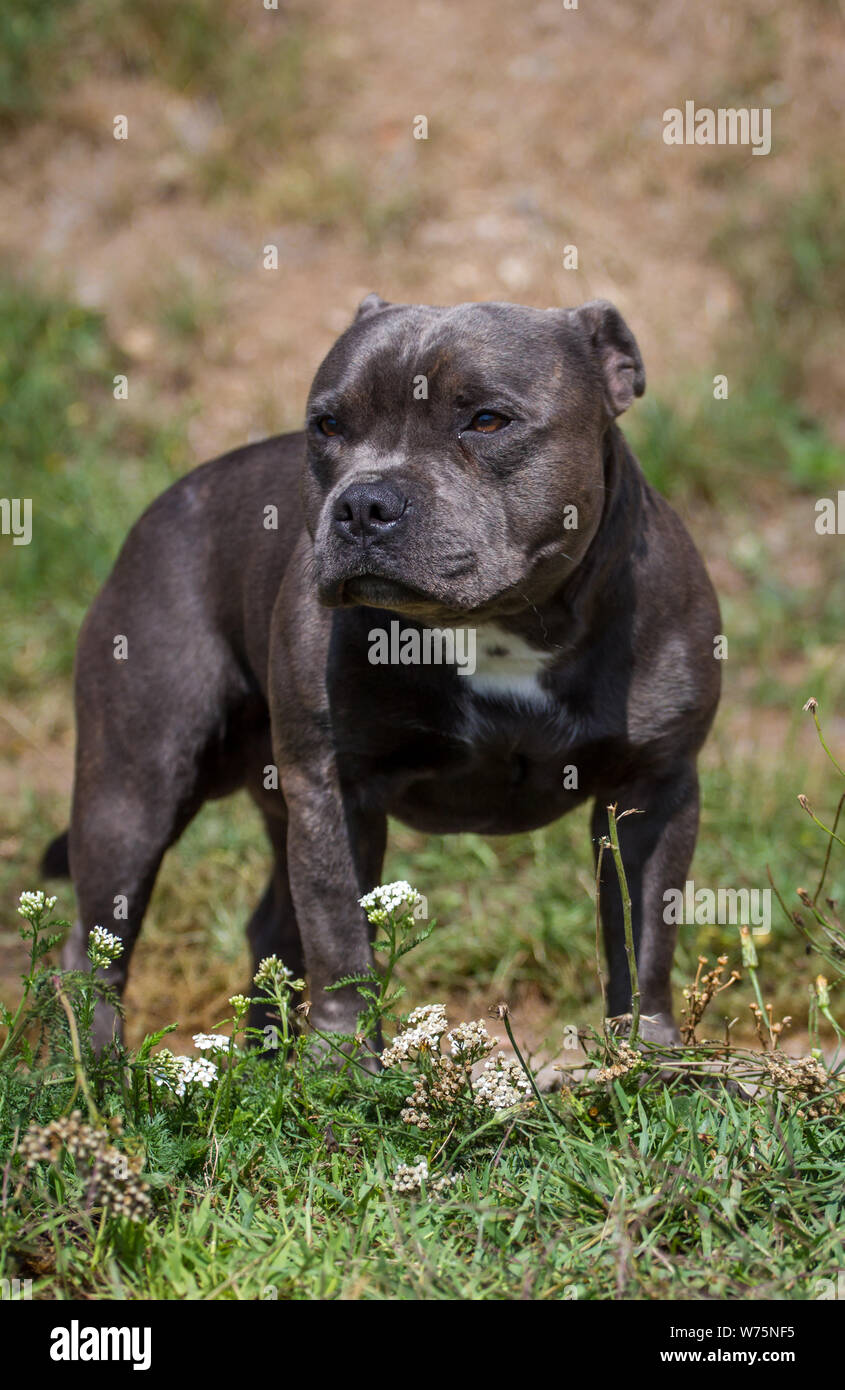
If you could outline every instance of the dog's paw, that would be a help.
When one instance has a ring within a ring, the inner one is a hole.
[[[680,1033],[671,1015],[663,1014],[650,1015],[640,1014],[638,1036],[641,1041],[665,1047],[674,1047],[680,1044]],[[606,1019],[607,1025],[610,1031],[619,1037],[630,1037],[632,1018],[630,1013]]]

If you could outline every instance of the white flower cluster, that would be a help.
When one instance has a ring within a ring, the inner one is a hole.
[[[382,1052],[381,1060],[384,1067],[388,1068],[423,1050],[437,1051],[441,1037],[448,1027],[448,1022],[443,1004],[420,1006],[411,1013],[405,1030],[396,1037],[391,1045]]]
[[[464,1096],[476,1105],[495,1111],[503,1111],[530,1101],[532,1094],[531,1083],[519,1062],[500,1051],[494,1059],[491,1055],[497,1040],[491,1037],[483,1020],[461,1022],[450,1030],[444,1005],[434,1004],[419,1007],[412,1012],[404,1029],[382,1053],[381,1060],[384,1067],[389,1068],[408,1062],[419,1067],[412,1092],[406,1099],[401,1115],[403,1121],[422,1130],[430,1129],[434,1114],[443,1116]],[[440,1053],[444,1034],[450,1046],[451,1057]],[[486,1058],[481,1075],[473,1076],[474,1066]]]
[[[177,1059],[183,1064],[175,1085],[175,1094],[180,1097],[184,1096],[188,1086],[196,1084],[206,1089],[218,1079],[218,1068],[216,1063],[207,1058],[193,1059],[189,1057],[181,1057]]]
[[[165,1048],[154,1057],[159,1069],[151,1073],[153,1081],[159,1086],[173,1091],[178,1098],[184,1097],[188,1087],[197,1084],[205,1090],[218,1079],[218,1068],[215,1062],[205,1057],[197,1059],[186,1056],[174,1056]]]
[[[427,1108],[430,1102],[429,1088],[426,1079],[422,1077],[418,1077],[415,1084],[413,1093],[407,1099],[406,1104],[399,1114],[404,1123],[416,1125],[421,1131],[430,1128],[431,1120]]]
[[[123,953],[123,943],[119,936],[110,933],[100,925],[89,932],[87,954],[93,965],[97,967],[106,967],[112,962],[118,959]]]
[[[391,914],[403,907],[407,912],[421,902],[421,895],[406,881],[397,881],[376,887],[359,900],[359,904],[364,910],[369,921],[375,925],[383,925]]]
[[[400,1113],[403,1121],[424,1130],[431,1127],[431,1109],[441,1113],[455,1104],[462,1092],[472,1089],[470,1070],[465,1064],[459,1068],[450,1058],[437,1055],[432,1057],[430,1068],[426,1075],[420,1075],[416,1078],[413,1091]]]
[[[36,891],[25,891],[20,894],[18,911],[20,915],[31,922],[37,918],[44,910],[52,910],[56,903],[56,897],[46,897],[42,890]]]
[[[460,1023],[446,1035],[450,1045],[452,1058],[470,1062],[479,1060],[495,1047],[495,1040],[491,1038],[483,1020],[478,1020]]]
[[[427,1182],[429,1177],[427,1160],[423,1157],[418,1159],[416,1165],[411,1165],[400,1163],[395,1171],[392,1184],[394,1192],[408,1192],[420,1189],[422,1182]]]
[[[230,1040],[227,1036],[219,1034],[213,1034],[199,1033],[193,1036],[193,1042],[197,1049],[201,1051],[207,1051],[228,1052]]]
[[[500,1051],[495,1059],[491,1058],[486,1061],[482,1075],[473,1082],[473,1088],[476,1104],[487,1107],[495,1111],[501,1111],[526,1102],[531,1094],[530,1084],[519,1062],[514,1058],[508,1058]]]
[[[457,1181],[456,1175],[445,1175],[438,1179],[430,1180],[427,1159],[418,1155],[416,1165],[408,1165],[401,1162],[396,1168],[393,1179],[393,1191],[398,1193],[407,1192],[412,1192],[420,1190],[422,1183],[426,1183],[429,1191],[435,1193],[441,1193]]]

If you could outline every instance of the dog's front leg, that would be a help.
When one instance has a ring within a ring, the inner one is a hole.
[[[353,788],[343,787],[333,741],[326,677],[332,614],[315,603],[308,604],[306,620],[301,622],[303,597],[297,609],[285,600],[285,612],[298,611],[300,619],[294,632],[281,620],[274,630],[270,659],[271,711],[275,755],[287,811],[287,859],[290,888],[303,945],[312,1006],[309,1021],[321,1031],[354,1033],[364,1001],[354,986],[331,992],[325,990],[346,975],[363,972],[372,964],[369,925],[357,899],[379,881],[386,834],[386,816],[360,806]],[[369,1039],[378,1048],[378,1037]]]
[[[373,961],[368,923],[357,901],[366,887],[372,887],[378,881],[379,871],[364,878],[363,864],[381,857],[374,847],[384,842],[384,819],[364,815],[341,790],[332,755],[315,753],[312,757],[280,767],[281,782],[288,808],[287,854],[291,893],[302,938],[312,1006],[309,1022],[322,1031],[354,1033],[364,1001],[354,986],[326,992],[327,987],[349,974],[365,972]],[[372,1046],[378,1046],[378,1038],[371,1038]]]
[[[640,997],[641,1037],[666,1044],[680,1040],[672,1014],[671,973],[677,934],[676,925],[665,920],[668,889],[683,890],[695,845],[698,823],[698,780],[694,764],[685,762],[672,777],[629,784],[596,800],[592,821],[593,849],[597,849],[600,838],[608,835],[607,805],[617,802],[617,816],[630,809],[640,812],[620,820],[618,830],[622,860],[632,904],[631,912]],[[622,900],[612,854],[604,852],[600,888],[600,908],[609,969],[608,1012],[611,1018],[631,1012],[631,985],[626,951]]]

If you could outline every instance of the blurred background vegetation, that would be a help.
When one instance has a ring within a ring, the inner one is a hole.
[[[555,0],[373,3],[351,17],[340,0],[293,0],[266,11],[258,0],[8,0],[0,13],[0,167],[6,212],[0,230],[0,399],[3,496],[33,497],[35,531],[29,548],[0,541],[0,985],[18,972],[14,899],[36,885],[42,844],[67,822],[73,743],[69,682],[77,627],[133,519],[155,494],[186,469],[248,439],[299,426],[312,371],[369,289],[396,300],[512,299],[545,307],[604,295],[620,305],[645,353],[649,390],[623,423],[649,477],[679,507],[719,588],[729,646],[722,711],[703,759],[704,807],[694,878],[700,886],[765,887],[767,863],[787,896],[817,875],[824,846],[795,799],[800,791],[828,815],[835,785],[801,704],[816,695],[832,748],[845,749],[844,539],[815,533],[815,501],[845,487],[845,195],[839,159],[845,45],[837,0],[693,4],[618,0],[567,12]],[[507,841],[423,839],[396,827],[386,874],[411,878],[441,924],[409,968],[413,1000],[455,998],[478,1009],[506,994],[532,1041],[559,1040],[563,1025],[598,1021],[587,815],[557,826]],[[178,1017],[184,1034],[214,1024],[247,977],[242,928],[266,875],[263,836],[249,804],[241,797],[201,814],[165,865],[135,963],[130,1040]],[[663,109],[684,103],[772,107],[773,151],[762,159],[741,148],[668,148],[661,141]],[[761,949],[763,980],[781,1012],[806,1017],[806,968],[798,934],[779,919]],[[738,953],[732,928],[684,929],[675,973],[679,987],[694,974],[697,954]],[[128,375],[129,400],[113,400],[114,374]],[[728,400],[713,400],[713,376],[728,376]],[[265,245],[279,247],[279,270],[263,269]],[[429,139],[411,138],[416,115],[429,118]],[[563,269],[563,247],[575,244],[580,269]],[[113,139],[115,115],[128,117],[129,139]]]

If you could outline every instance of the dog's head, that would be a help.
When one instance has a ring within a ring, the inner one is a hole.
[[[604,499],[602,438],[609,423],[644,391],[644,370],[636,342],[615,307],[596,300],[576,310],[540,310],[503,303],[465,304],[450,308],[392,305],[371,294],[318,369],[309,397],[304,501],[321,601],[331,606],[366,604],[429,620],[490,619],[518,611],[552,593],[583,557],[599,525]]]

